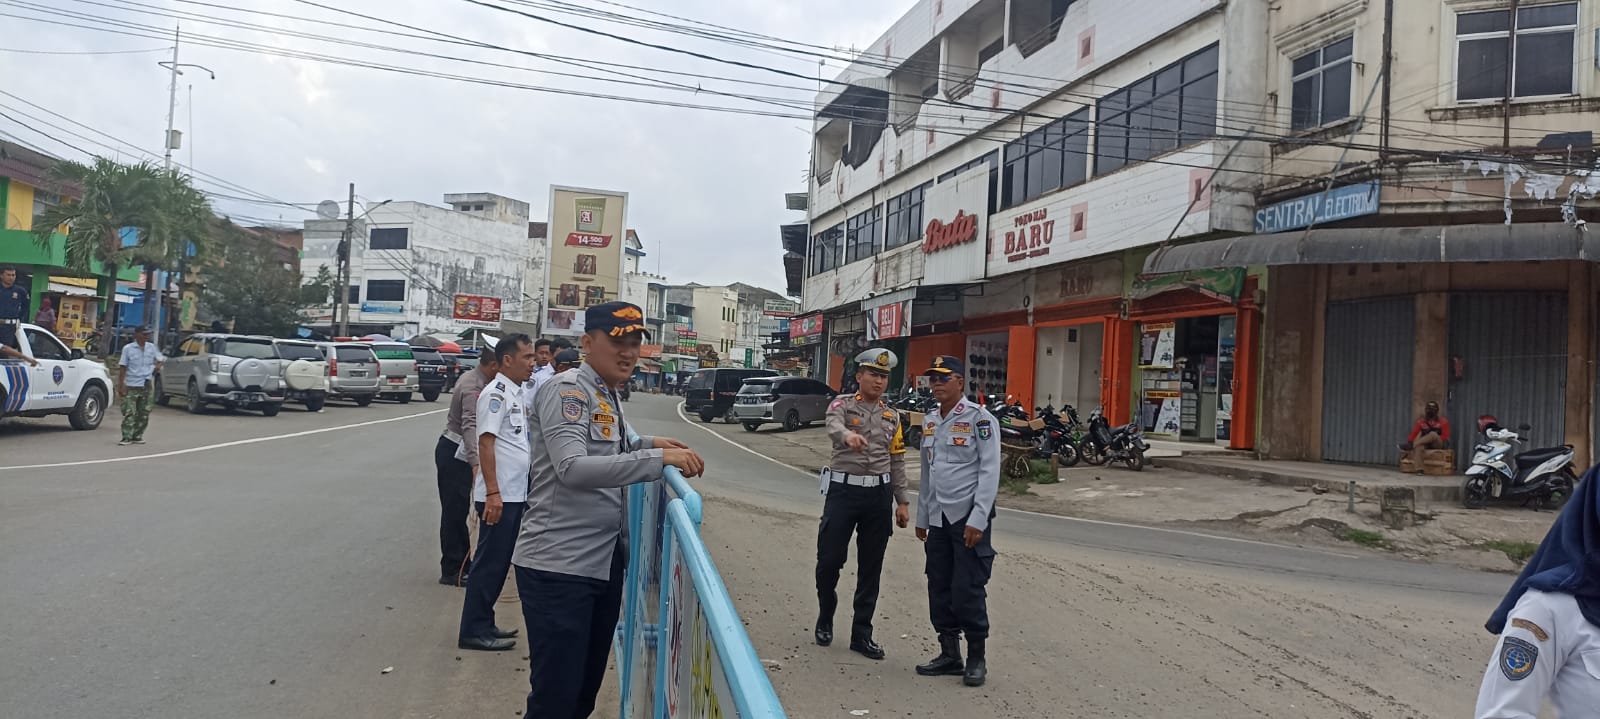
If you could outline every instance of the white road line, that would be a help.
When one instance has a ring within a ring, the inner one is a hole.
[[[448,411],[447,407],[409,415],[291,433],[244,439],[209,445],[151,454],[69,462],[26,465],[0,466],[0,471],[54,468],[130,462],[163,458],[232,447],[360,428],[428,416]]]
[[[1152,531],[1170,534],[1253,545],[1278,549],[1289,549],[1353,559],[1359,556],[1328,551],[1192,531],[1180,530],[1148,525],[1140,525],[1051,514],[1001,507],[998,512],[1021,514],[1047,519],[1093,525]],[[797,472],[810,479],[817,479],[815,474],[763,454],[721,435],[712,429],[690,421],[684,411],[684,402],[679,402],[676,406],[677,414],[683,422],[739,449],[778,465]],[[918,494],[914,489],[909,494]]]

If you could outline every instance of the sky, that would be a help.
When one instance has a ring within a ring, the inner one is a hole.
[[[506,83],[805,116],[815,96],[816,82],[640,46],[457,0],[0,0],[0,92],[0,137],[78,161],[89,151],[125,161],[159,157],[168,109],[168,72],[157,63],[170,58],[174,22],[191,38],[181,44],[179,61],[210,69],[183,68],[174,120],[185,139],[173,160],[193,169],[201,190],[255,201],[213,197],[214,209],[242,223],[298,226],[318,200],[346,198],[350,181],[364,201],[413,200],[439,205],[447,192],[491,192],[527,201],[535,221],[545,218],[550,184],[627,191],[629,222],[647,246],[644,268],[678,283],[724,284],[737,281],[784,291],[778,225],[805,219],[783,205],[783,194],[804,191],[811,122],[803,117],[762,117],[505,88]],[[811,77],[835,77],[844,64],[806,56],[624,24],[583,14],[594,9],[688,27],[700,27],[617,4],[829,48],[865,48],[911,5],[910,0],[866,3],[835,0],[482,0],[581,27]],[[700,86],[697,92],[625,85],[596,79],[618,76],[481,45],[725,78],[696,78],[614,67],[647,80]],[[299,55],[313,54],[502,83],[495,86],[214,46],[241,42]],[[403,53],[297,36],[292,33],[408,50]],[[758,95],[800,108],[722,96],[713,92]],[[476,44],[433,42],[442,33]],[[550,71],[588,75],[584,78],[553,76]],[[470,59],[471,64],[420,53]],[[376,28],[372,32],[327,23]]]

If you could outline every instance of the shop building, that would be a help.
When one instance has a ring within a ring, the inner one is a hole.
[[[848,359],[866,345],[890,347],[906,358],[901,368],[923,367],[940,353],[965,357],[972,394],[1011,395],[1030,406],[1072,404],[1083,415],[1102,405],[1114,423],[1145,418],[1154,431],[1173,424],[1172,437],[1250,448],[1254,442],[1254,366],[1261,316],[1253,291],[1260,279],[1245,272],[1141,279],[1144,256],[1155,246],[1250,232],[1255,200],[1250,180],[1258,174],[1265,151],[1236,137],[1236,129],[1258,122],[1266,91],[1263,63],[1268,11],[1266,2],[928,1],[918,4],[819,96],[801,313],[791,324],[791,340],[815,340],[828,383],[840,386]],[[1172,358],[1147,357],[1140,351],[1146,334],[1164,336]],[[900,373],[890,379],[898,387],[914,376]]]
[[[1143,263],[1146,273],[1245,271],[1258,280],[1253,292],[1266,306],[1261,362],[1262,414],[1257,451],[1266,457],[1382,465],[1397,461],[1396,448],[1428,401],[1438,401],[1453,425],[1457,465],[1466,466],[1480,414],[1492,414],[1508,426],[1531,424],[1529,448],[1572,444],[1580,467],[1592,462],[1597,419],[1595,307],[1597,240],[1584,226],[1597,220],[1593,112],[1600,107],[1600,73],[1592,59],[1600,2],[1453,2],[1439,0],[1386,4],[1354,1],[1312,0],[1281,4],[1271,15],[1268,83],[1280,101],[1275,123],[1292,133],[1268,148],[1252,234],[1165,247]]]

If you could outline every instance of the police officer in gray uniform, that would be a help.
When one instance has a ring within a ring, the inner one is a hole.
[[[647,332],[640,308],[629,303],[613,302],[587,308],[582,345],[586,359],[582,364],[543,383],[536,394],[529,424],[532,441],[531,487],[513,557],[529,644],[530,688],[524,716],[533,719],[580,719],[591,714],[606,671],[611,645],[621,609],[627,546],[624,486],[660,480],[664,466],[675,466],[690,478],[704,471],[704,460],[678,440],[642,436],[631,441],[616,389],[631,376]]]
[[[870,348],[856,357],[858,393],[833,400],[827,413],[826,424],[833,448],[831,464],[821,472],[822,490],[826,497],[818,534],[816,584],[821,611],[814,630],[817,644],[828,647],[833,637],[833,618],[837,603],[836,588],[852,534],[856,534],[858,566],[850,649],[872,659],[882,660],[886,652],[872,639],[872,619],[879,594],[881,568],[892,531],[890,499],[894,502],[893,517],[902,529],[909,525],[908,483],[904,466],[905,450],[899,415],[881,400],[891,371],[899,362],[893,352]]]
[[[916,536],[924,541],[931,621],[942,649],[933,660],[915,668],[923,676],[963,675],[966,686],[981,686],[986,680],[986,641],[989,631],[985,586],[991,575],[995,552],[991,543],[991,525],[1000,477],[1000,442],[996,418],[981,405],[964,399],[964,366],[957,357],[939,356],[927,372],[938,407],[924,420]],[[968,642],[967,660],[962,662],[959,638],[964,631]]]

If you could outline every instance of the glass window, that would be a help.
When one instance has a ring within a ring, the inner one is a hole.
[[[840,264],[847,264],[871,257],[876,253],[880,243],[881,225],[881,207],[875,206],[870,209],[848,219],[846,223],[845,236],[846,247],[844,261]]]
[[[363,347],[338,347],[335,354],[337,361],[342,363],[363,364],[370,364],[375,363],[375,358],[371,350],[364,348]]]
[[[1216,122],[1218,49],[1213,45],[1103,98],[1099,103],[1096,125],[1095,172],[1102,175],[1131,163],[1149,159],[1186,144],[1214,136]],[[1176,84],[1174,72],[1181,70],[1181,84]]]
[[[888,209],[885,220],[885,249],[890,249],[920,240],[924,230],[924,198],[926,189],[934,183],[929,182],[914,188],[890,200],[887,204]]]
[[[1573,93],[1578,4],[1574,2],[1520,7],[1514,18],[1509,11],[1470,12],[1457,14],[1457,37],[1456,96],[1459,101],[1505,99],[1508,76],[1512,82],[1512,98],[1564,95]]]
[[[1005,149],[1006,164],[1004,169],[1001,208],[1011,207],[1031,200],[1050,192],[1082,182],[1087,172],[1087,132],[1089,112],[1086,108],[1036,130],[1009,144]]]
[[[279,356],[284,359],[293,360],[321,361],[325,358],[317,347],[310,345],[279,343],[278,348]]]
[[[1295,130],[1319,127],[1350,117],[1353,38],[1345,38],[1293,59],[1293,74],[1291,127]]]
[[[278,359],[276,348],[269,340],[257,340],[237,338],[230,338],[222,341],[217,353],[229,357],[244,359]]]
[[[366,293],[368,301],[403,301],[405,297],[406,284],[405,280],[369,280],[367,284]]]
[[[399,250],[408,248],[409,228],[399,227],[401,228],[373,228],[370,233],[369,248],[375,250]]]
[[[71,359],[70,351],[52,336],[44,332],[30,328],[24,331],[35,359],[40,360],[48,360],[67,361]]]

